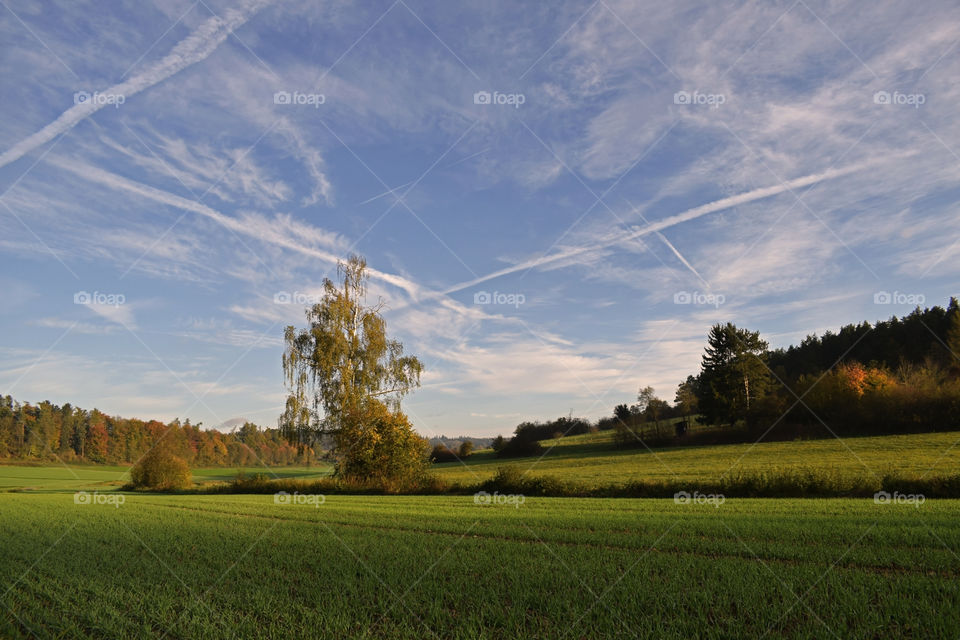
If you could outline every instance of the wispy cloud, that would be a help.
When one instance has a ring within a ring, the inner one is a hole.
[[[591,245],[565,248],[550,254],[522,262],[468,281],[460,283],[446,289],[443,293],[448,294],[463,290],[506,275],[547,266],[560,261],[569,261],[573,258],[592,253],[679,225],[713,213],[815,184],[824,181],[851,174],[869,167],[871,163],[865,162],[838,169],[832,169],[819,174],[813,174],[794,179],[781,184],[756,189],[701,205],[641,227],[631,227],[626,233],[616,232]]]
[[[226,10],[223,17],[215,16],[208,19],[182,40],[162,59],[122,82],[113,85],[100,91],[104,95],[121,96],[126,99],[165,80],[182,70],[205,59],[217,49],[233,31],[243,25],[255,14],[273,0],[253,0],[238,9]],[[70,129],[109,104],[105,102],[89,99],[73,106],[52,122],[0,154],[0,167],[11,163]]]

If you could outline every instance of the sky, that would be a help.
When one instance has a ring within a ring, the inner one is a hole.
[[[363,254],[370,264],[370,302],[383,301],[388,330],[426,365],[421,386],[402,405],[422,435],[507,435],[522,420],[604,416],[648,385],[670,401],[679,382],[697,371],[709,326],[727,320],[760,333],[775,348],[850,322],[881,320],[960,295],[960,120],[960,14],[951,3],[715,2],[361,2],[276,0],[113,2],[3,0],[0,10],[0,391],[22,401],[68,403],[127,417],[184,419],[226,429],[243,420],[274,427],[285,399],[281,363],[285,325],[305,326],[304,307],[319,300],[323,281],[349,253]]]

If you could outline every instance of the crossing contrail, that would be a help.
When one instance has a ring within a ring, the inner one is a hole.
[[[851,174],[871,166],[875,162],[869,161],[798,178],[773,186],[760,188],[698,206],[642,227],[631,227],[626,234],[620,231],[609,234],[600,241],[586,246],[572,247],[512,265],[477,278],[459,283],[442,291],[445,295],[466,289],[503,276],[533,268],[540,267],[581,255],[604,249],[614,245],[654,233],[658,233],[666,229],[704,216],[719,211],[825,181]]]

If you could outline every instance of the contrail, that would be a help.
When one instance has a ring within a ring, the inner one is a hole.
[[[359,203],[358,206],[363,205],[388,195],[394,194],[397,191],[415,183],[417,181],[411,181],[388,190]],[[444,167],[446,169],[451,168],[486,152],[489,151],[489,147],[487,148],[460,159]]]
[[[690,271],[696,276],[696,277],[705,287],[709,288],[710,286],[692,265],[666,237],[666,236],[659,232],[655,233],[660,239],[686,267]]]
[[[875,163],[865,162],[843,168],[797,178],[777,186],[762,188],[722,199],[693,208],[643,227],[634,227],[625,235],[614,232],[598,243],[581,247],[574,247],[532,260],[526,261],[456,285],[443,291],[436,291],[422,286],[404,277],[370,268],[370,277],[404,290],[411,298],[411,302],[423,302],[434,299],[444,299],[450,294],[508,274],[549,264],[632,240],[725,209],[863,170]],[[54,157],[50,163],[88,180],[203,216],[234,232],[315,258],[330,264],[336,264],[341,257],[330,251],[299,242],[285,234],[273,230],[263,225],[252,225],[249,220],[233,218],[209,206],[72,159]],[[393,310],[409,306],[406,302]]]
[[[182,70],[208,57],[236,28],[240,27],[272,0],[254,0],[241,9],[232,9],[225,12],[224,17],[215,16],[208,19],[182,40],[163,58],[140,73],[123,82],[114,85],[100,92],[128,98],[159,83]],[[0,154],[0,168],[13,162],[71,128],[100,109],[109,105],[89,99],[66,110],[57,119]]]
[[[410,181],[410,182],[403,184],[374,196],[362,202],[358,203],[358,206],[363,205],[376,200],[385,196],[393,194],[397,191],[401,189],[410,185],[414,184],[414,181]]]
[[[717,200],[668,217],[643,227],[632,227],[626,235],[619,233],[610,233],[600,242],[587,246],[573,247],[513,265],[474,279],[457,284],[441,292],[446,295],[513,273],[539,267],[580,255],[600,250],[678,225],[712,213],[824,181],[844,176],[862,170],[876,162],[870,161],[831,170],[818,174],[810,174],[775,186],[760,188],[751,191]]]
[[[128,178],[94,166],[63,157],[55,157],[48,160],[52,165],[68,171],[86,180],[117,190],[124,191],[169,206],[200,215],[233,232],[323,261],[331,265],[337,264],[341,257],[330,251],[297,240],[269,225],[253,224],[250,218],[235,218],[204,204]],[[404,277],[368,268],[371,277],[404,290],[415,300],[432,293],[440,298],[440,293],[429,292],[419,285]]]

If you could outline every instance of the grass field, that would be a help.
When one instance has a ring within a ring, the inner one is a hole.
[[[129,481],[129,467],[119,466],[71,465],[48,465],[42,466],[22,465],[0,466],[0,490],[19,488],[27,488],[36,490],[89,489],[107,489],[116,488]],[[306,467],[244,468],[199,468],[191,470],[196,483],[230,481],[241,471],[251,474],[256,473],[264,473],[270,477],[311,479],[329,475],[332,471],[332,466],[325,464]]]
[[[514,497],[505,504],[478,504],[473,496],[325,496],[278,504],[272,495],[158,495],[117,492],[128,470],[122,466],[0,466],[0,637],[114,637],[575,638],[775,638],[873,638],[960,636],[960,500],[925,500],[920,504],[876,503],[870,499],[727,499],[679,504],[670,499],[605,499]],[[656,451],[612,449],[608,432],[561,439],[546,457],[509,461],[533,472],[600,485],[637,479],[714,478],[729,470],[756,471],[795,467],[837,469],[852,474],[890,470],[956,472],[960,463],[959,433],[704,447]],[[463,464],[436,465],[443,477],[468,483],[492,476],[504,462],[483,451]],[[330,474],[328,466],[272,469],[278,477],[311,479]],[[230,481],[238,469],[194,469],[195,482]]]
[[[836,439],[813,440],[658,449],[614,449],[611,431],[543,441],[545,447],[553,447],[541,458],[500,459],[488,450],[473,455],[463,463],[457,462],[434,465],[435,471],[444,479],[470,484],[492,477],[500,466],[513,464],[534,474],[550,475],[591,485],[598,485],[637,480],[706,480],[726,474],[778,471],[791,468],[820,469],[848,475],[883,474],[887,472],[944,474],[960,472],[960,432],[949,432]]]
[[[323,463],[307,467],[302,466],[280,467],[248,467],[243,469],[237,468],[202,468],[193,470],[194,481],[200,483],[218,481],[229,481],[233,479],[241,472],[248,474],[264,474],[271,478],[299,478],[307,480],[327,476],[332,473],[333,467],[329,464]]]
[[[549,450],[543,457],[499,459],[489,450],[477,452],[465,461],[433,465],[433,470],[443,479],[470,485],[493,477],[499,467],[515,465],[536,475],[549,475],[590,485],[602,485],[640,480],[675,480],[692,481],[715,479],[724,474],[763,472],[796,468],[834,471],[853,476],[897,472],[935,475],[960,472],[960,432],[948,432],[852,438],[656,449],[614,449],[611,431],[542,441]],[[128,467],[71,464],[40,466],[0,466],[0,490],[24,487],[38,490],[116,488],[127,482]],[[332,467],[327,463],[306,467],[243,468],[247,474],[264,473],[270,477],[312,479],[330,475]],[[192,470],[196,483],[230,481],[241,469],[236,468],[200,468]]]
[[[275,504],[272,496],[168,496],[123,494],[124,504],[75,504],[73,493],[0,493],[3,593],[0,609],[0,637],[288,637],[463,638],[758,637],[825,638],[956,637],[960,632],[958,582],[960,573],[960,501],[927,501],[918,507],[861,500],[728,500],[721,505],[675,504],[672,500],[528,499],[514,506],[477,505],[471,496],[328,496],[322,505]]]

